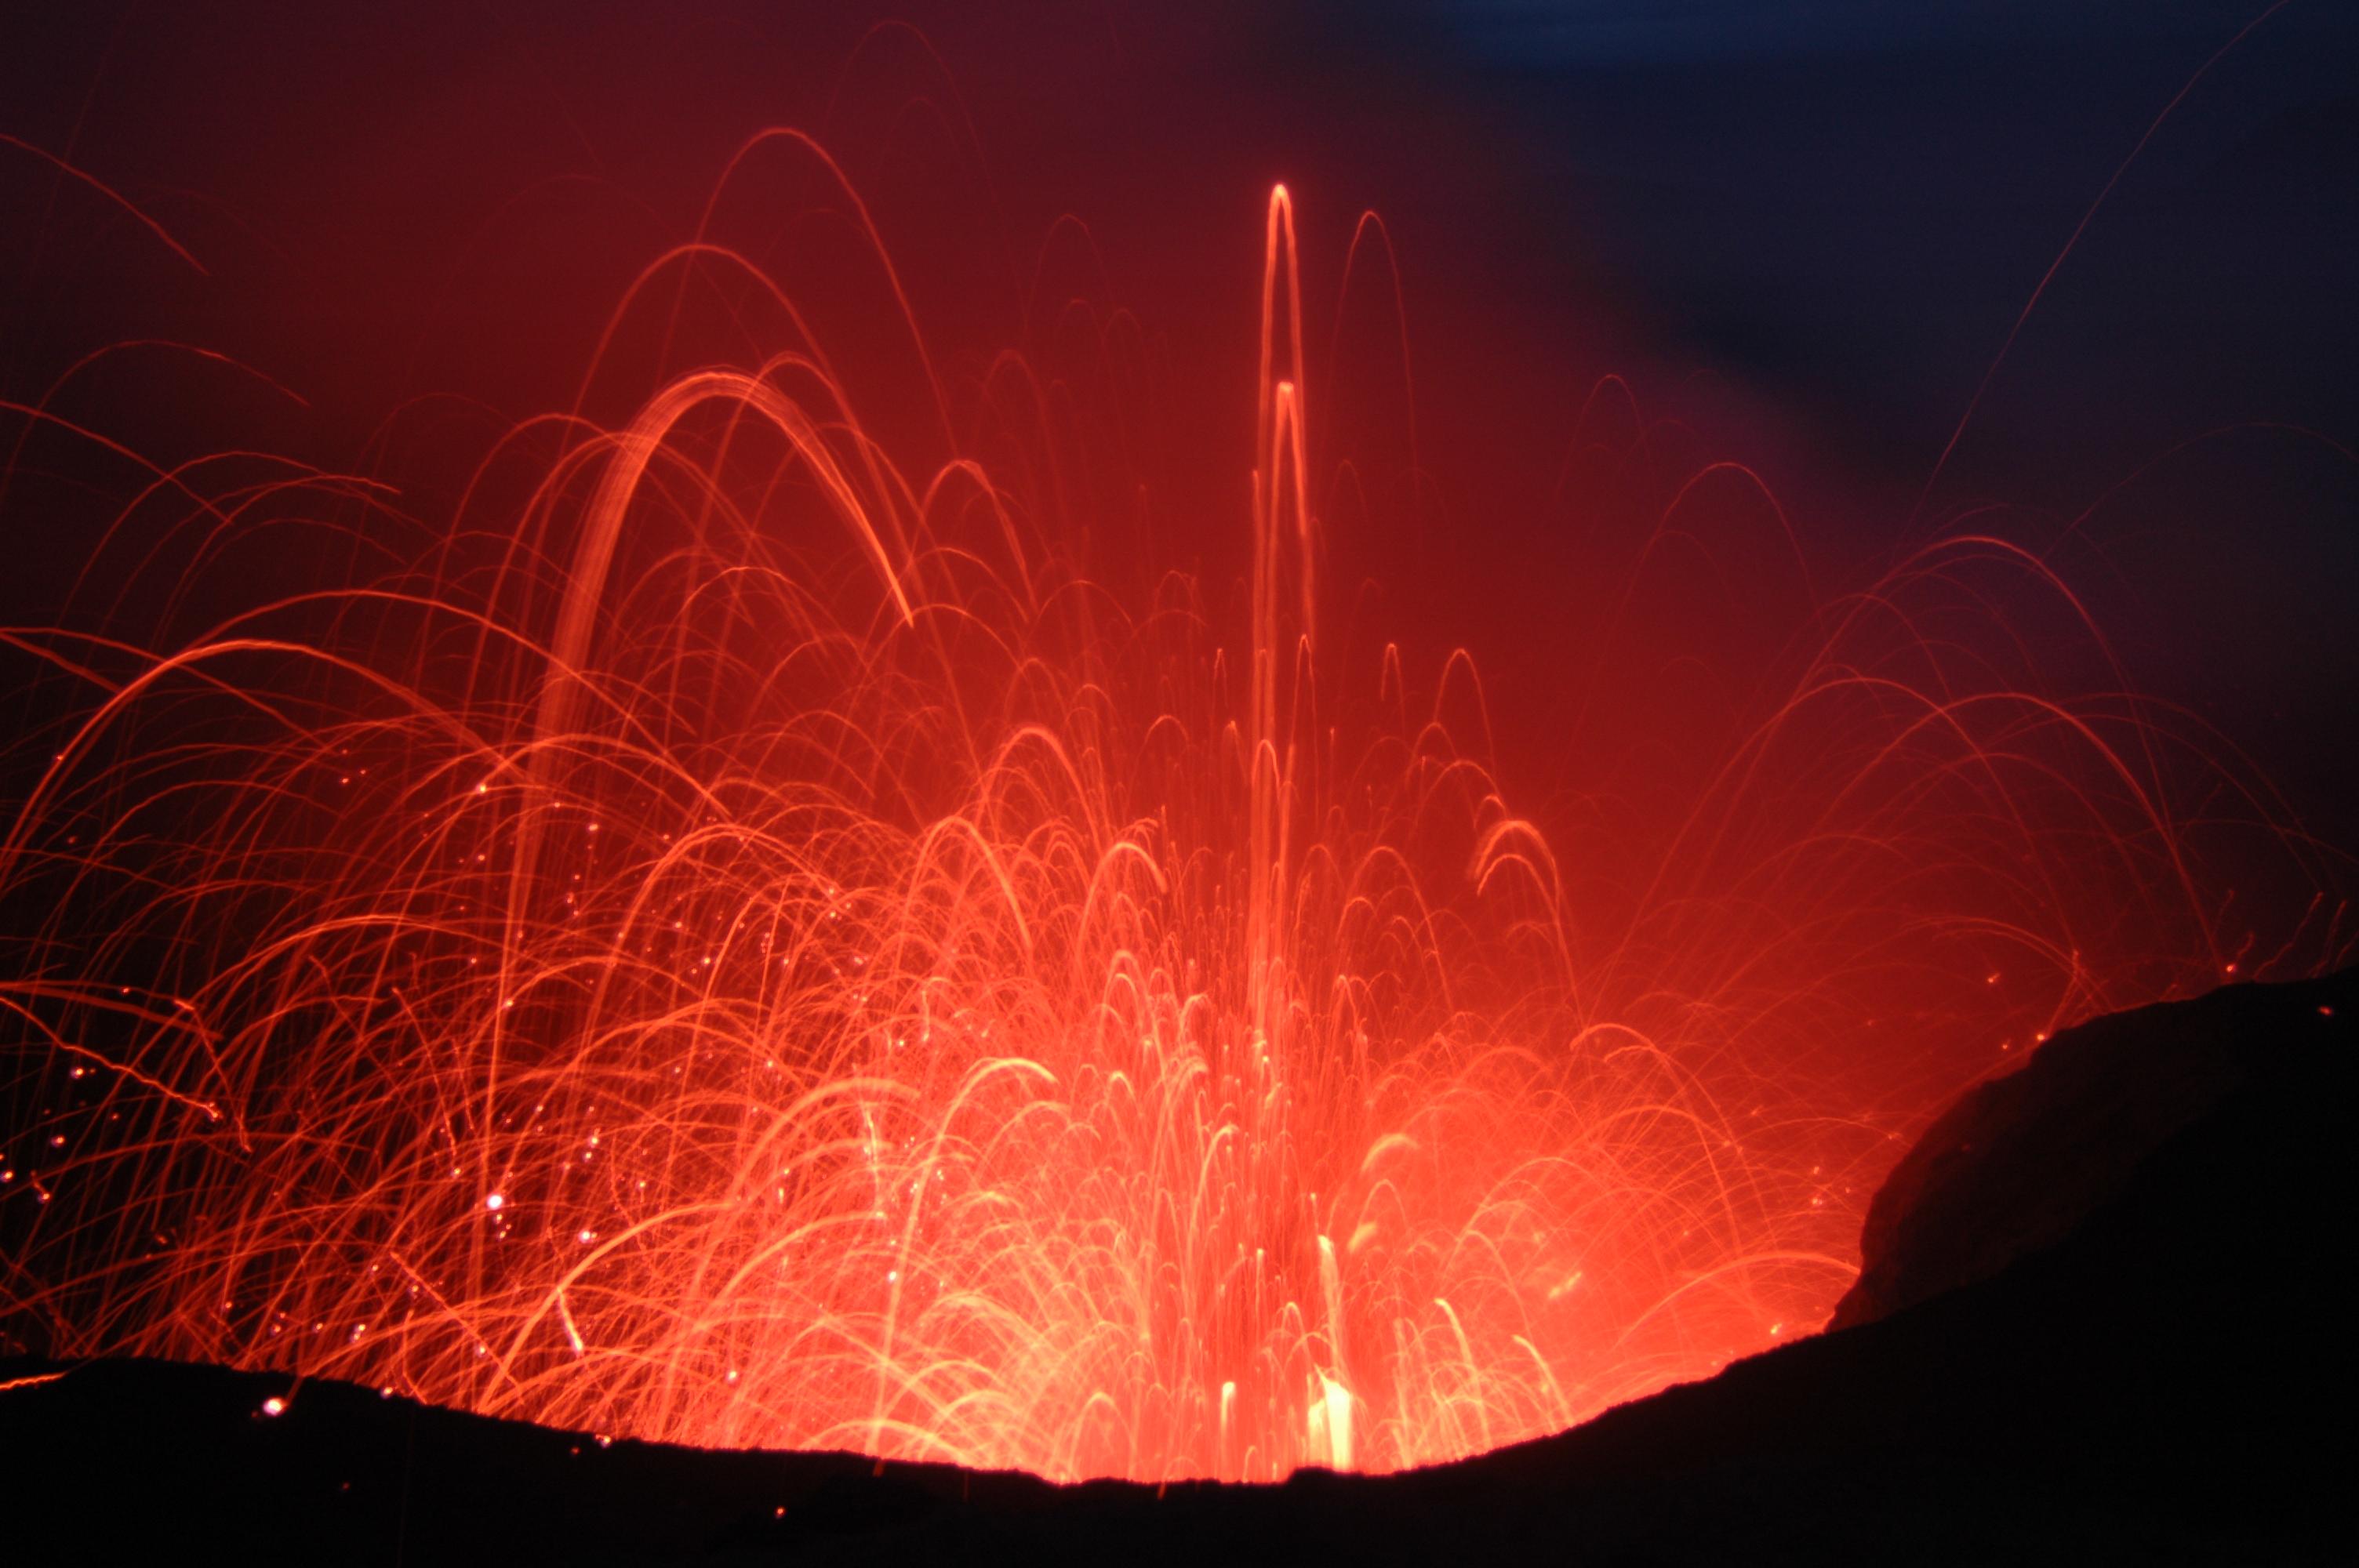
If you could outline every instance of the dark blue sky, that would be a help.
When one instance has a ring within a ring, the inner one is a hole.
[[[2266,10],[2267,0],[1816,0],[1770,5],[1758,0],[1443,0],[1424,9],[1440,15],[1472,48],[1495,60],[1565,65],[1819,56],[1999,43],[2010,46],[2180,33],[2201,38],[2233,29]],[[2334,5],[2312,4],[2285,20],[2291,28],[2314,31],[2348,29]]]

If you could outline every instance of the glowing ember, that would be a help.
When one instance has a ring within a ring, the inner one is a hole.
[[[1347,657],[1313,565],[1327,547],[1287,194],[1268,203],[1249,589],[1234,624],[1176,576],[1138,596],[1093,581],[1065,526],[1051,416],[912,471],[861,418],[815,331],[789,310],[769,357],[669,373],[621,428],[538,421],[503,444],[433,545],[398,570],[261,605],[161,655],[63,633],[10,636],[92,694],[0,842],[0,893],[27,915],[1,994],[32,1067],[11,1146],[9,1302],[59,1353],[155,1353],[337,1378],[581,1430],[705,1444],[823,1446],[1081,1476],[1276,1477],[1302,1464],[1397,1468],[1542,1433],[1815,1325],[1851,1279],[1858,1213],[1903,1130],[1944,1094],[2071,1016],[2221,974],[2217,906],[2170,802],[2169,738],[2128,698],[2071,703],[2001,677],[1965,628],[1977,572],[2055,588],[2036,558],[1995,538],[1951,536],[1854,597],[1812,605],[1815,652],[1670,806],[1599,796],[1571,852],[1510,808],[1473,740],[1487,719],[1462,660],[1419,699],[1397,654]],[[246,492],[190,470],[173,481],[211,529]],[[345,515],[379,516],[367,486],[326,477],[298,485]],[[1705,469],[1657,519],[1665,537],[1721,482]],[[726,264],[684,252],[648,283]]]

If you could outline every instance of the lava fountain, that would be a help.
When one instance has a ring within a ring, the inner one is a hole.
[[[1997,536],[1944,534],[1856,591],[1812,599],[1773,699],[1714,731],[1709,765],[1664,798],[1601,805],[1565,839],[1514,811],[1488,761],[1482,690],[1462,656],[1420,687],[1397,649],[1351,650],[1321,581],[1334,474],[1306,367],[1290,198],[1267,204],[1254,452],[1234,454],[1251,568],[1234,609],[1187,575],[1101,582],[1061,521],[1074,443],[1021,358],[1000,362],[973,411],[925,371],[951,458],[911,466],[856,406],[821,321],[708,234],[652,265],[614,319],[676,329],[719,275],[761,352],[667,369],[625,422],[553,416],[509,431],[440,525],[403,514],[382,485],[240,452],[147,472],[117,522],[166,511],[200,557],[291,505],[352,551],[345,577],[262,600],[166,648],[69,623],[5,633],[57,711],[0,844],[9,1111],[0,1198],[7,1331],[56,1355],[150,1354],[353,1379],[484,1413],[691,1444],[826,1447],[1077,1476],[1275,1478],[1306,1464],[1392,1470],[1532,1437],[1818,1325],[1854,1273],[1857,1217],[1898,1136],[1950,1092],[2075,1016],[2342,945],[2326,893],[2264,955],[2228,940],[2201,832],[2230,816],[2321,888],[2324,875],[2226,768],[2125,691],[2067,697],[2025,677],[1989,585],[2073,612],[2039,556]],[[1655,514],[1642,561],[1708,511],[1775,511],[1746,474],[1700,464]],[[23,442],[95,439],[43,408],[17,407]],[[1620,612],[1647,618],[1636,565]],[[832,172],[815,144],[768,141]]]

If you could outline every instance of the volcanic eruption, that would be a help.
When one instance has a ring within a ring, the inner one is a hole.
[[[576,404],[501,430],[435,504],[379,478],[239,447],[164,460],[68,413],[73,380],[5,408],[13,477],[65,465],[100,522],[65,611],[0,633],[26,701],[0,860],[7,1050],[0,1179],[6,1335],[55,1357],[148,1355],[337,1379],[548,1425],[711,1446],[827,1448],[1075,1477],[1279,1479],[1301,1465],[1393,1471],[1525,1440],[1820,1325],[1854,1276],[1860,1217],[1904,1130],[2071,1021],[2243,974],[2305,972],[2347,950],[2333,860],[2288,826],[2259,776],[2190,719],[2140,696],[2042,550],[1971,522],[1931,531],[1867,573],[1834,579],[1751,470],[1684,452],[1608,384],[1576,433],[1561,503],[1595,538],[1596,577],[1575,591],[1588,789],[1542,820],[1495,762],[1497,708],[1464,653],[1419,663],[1351,585],[1371,460],[1327,415],[1340,303],[1304,297],[1292,193],[1271,189],[1263,216],[1250,448],[1162,454],[1135,321],[1076,304],[1088,326],[946,371],[857,186],[816,139],[774,130],[740,148],[688,240],[653,257],[614,310]],[[820,188],[876,315],[832,319],[732,236],[748,190],[782,169]],[[1230,510],[1175,519],[1153,495],[1166,463],[1234,473]],[[1345,288],[1381,288],[1386,236],[1353,226]],[[1190,568],[1201,537],[1246,546],[1234,577]],[[284,548],[308,579],[250,565]]]

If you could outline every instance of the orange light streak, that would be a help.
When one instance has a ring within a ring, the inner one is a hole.
[[[856,411],[814,319],[718,240],[718,192],[695,238],[639,277],[600,356],[649,310],[685,334],[690,291],[658,308],[654,282],[704,266],[752,286],[734,330],[776,313],[782,347],[672,369],[612,428],[581,410],[512,431],[466,488],[444,538],[397,571],[261,602],[161,653],[58,629],[0,628],[0,641],[85,693],[0,838],[0,900],[27,967],[0,989],[27,1109],[0,1161],[45,1206],[15,1225],[1,1309],[62,1356],[153,1353],[331,1378],[587,1432],[718,1445],[828,1447],[1075,1476],[1277,1478],[1306,1464],[1385,1471],[1549,1433],[1819,1323],[1852,1277],[1858,1214],[1902,1131],[1953,1089],[2071,1017],[2220,973],[2218,916],[2169,769],[2210,767],[2135,698],[2035,690],[1961,629],[1989,571],[2086,621],[2044,560],[1995,537],[1943,538],[1857,592],[1821,603],[1795,524],[1746,470],[1707,464],[1673,486],[1608,632],[1641,619],[1639,577],[1691,540],[1723,488],[1768,504],[1820,641],[1675,806],[1607,803],[1569,840],[1516,809],[1470,735],[1491,722],[1471,657],[1453,653],[1413,709],[1399,647],[1354,664],[1321,589],[1324,481],[1289,193],[1267,200],[1241,627],[1184,579],[1125,596],[1047,526],[1059,476],[1018,486],[969,438],[864,204],[808,136],[772,132],[742,146],[816,159],[848,199],[900,312],[950,456],[909,470]],[[239,511],[201,464],[163,470],[109,442],[224,535]],[[275,470],[271,482],[376,516],[380,488]],[[2254,809],[2255,830],[2303,866],[2301,841]],[[1898,1031],[1889,1076],[1847,1072]]]

